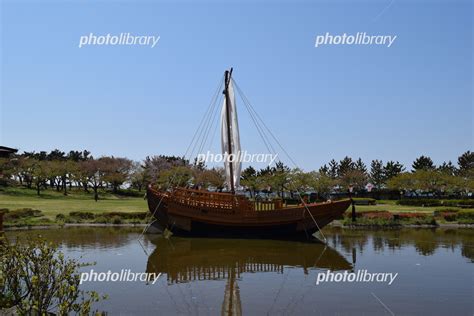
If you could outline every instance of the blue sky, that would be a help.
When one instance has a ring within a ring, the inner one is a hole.
[[[96,156],[111,154],[137,159],[156,154],[183,155],[226,67],[234,66],[234,77],[254,106],[299,165],[305,169],[317,169],[332,158],[360,157],[368,164],[371,159],[396,160],[408,165],[420,154],[431,156],[436,163],[456,159],[463,152],[473,148],[473,1],[254,1],[177,1],[45,1],[41,2],[1,0],[1,144],[25,150],[88,149]],[[365,32],[371,35],[398,35],[391,48],[377,46],[334,46],[314,47],[315,36],[327,33],[335,34]],[[91,33],[101,35],[128,32],[134,35],[153,35],[162,37],[156,47],[93,46],[78,48],[79,37]],[[252,153],[266,151],[241,103],[239,109],[243,148]],[[216,151],[219,141],[212,142]]]

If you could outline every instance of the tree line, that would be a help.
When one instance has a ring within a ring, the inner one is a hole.
[[[124,185],[141,192],[145,186],[151,183],[163,188],[172,185],[216,190],[221,191],[224,187],[225,176],[223,168],[207,168],[203,163],[191,162],[180,157],[163,155],[147,157],[142,161],[133,161],[127,158],[110,156],[94,158],[88,150],[65,153],[57,149],[50,152],[25,152],[0,161],[0,172],[3,180],[14,181],[29,188],[34,188],[39,196],[41,190],[50,188],[62,192],[65,196],[73,188],[80,188],[86,192],[92,192],[95,200],[99,200],[99,191],[104,188],[117,194]],[[368,190],[403,190],[429,192],[439,194],[465,195],[474,191],[474,153],[467,151],[458,157],[456,166],[450,161],[436,166],[430,157],[420,156],[411,164],[411,170],[407,171],[405,166],[397,161],[372,160],[369,167],[360,159],[354,160],[350,157],[345,157],[339,161],[333,159],[315,171],[306,172],[300,169],[290,168],[280,161],[274,165],[258,170],[250,166],[243,170],[240,182],[253,198],[261,192],[273,193],[281,197],[298,192],[316,191],[321,197],[328,197],[331,193],[346,192],[350,189],[356,192]]]

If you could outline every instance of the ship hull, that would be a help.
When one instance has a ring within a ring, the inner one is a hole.
[[[336,219],[340,218],[350,205],[350,200],[345,200],[285,207],[281,203],[261,202],[251,202],[244,197],[225,193],[214,193],[202,191],[183,189],[172,192],[162,192],[154,189],[150,186],[147,190],[147,197],[149,209],[159,226],[163,229],[167,229],[178,235],[195,236],[206,236],[250,238],[278,238],[293,239],[308,238],[314,233]]]

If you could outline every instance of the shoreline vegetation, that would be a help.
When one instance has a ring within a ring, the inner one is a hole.
[[[71,190],[67,196],[53,190],[44,191],[40,197],[36,196],[34,190],[16,187],[0,188],[0,212],[4,212],[4,228],[8,230],[12,229],[54,227],[83,226],[144,226],[152,220],[142,193],[137,191],[122,192],[124,194],[114,194],[110,192],[101,192],[101,199],[97,204],[89,195],[79,190]],[[356,221],[352,223],[351,214],[351,207],[345,212],[344,217],[334,222],[331,226],[342,226],[348,228],[355,228],[360,227],[371,228],[424,227],[474,227],[474,212],[472,200],[439,200],[431,199],[422,204],[422,200],[415,200],[406,202],[402,200],[377,200],[369,198],[353,198],[356,206]]]

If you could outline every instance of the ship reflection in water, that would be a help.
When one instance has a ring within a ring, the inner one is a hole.
[[[157,246],[148,259],[146,272],[166,275],[168,285],[179,283],[215,280],[226,280],[225,291],[222,306],[222,315],[242,315],[242,306],[238,281],[244,279],[246,274],[255,273],[274,273],[283,274],[285,266],[300,267],[306,276],[311,269],[321,268],[333,270],[351,270],[352,266],[343,256],[333,249],[320,243],[298,243],[287,241],[272,241],[269,248],[267,240],[208,239],[200,238],[192,239],[175,237],[170,240],[158,237],[150,240]]]
[[[40,234],[45,238],[59,244],[66,256],[78,259],[83,262],[97,262],[92,268],[98,272],[119,272],[122,268],[136,272],[162,273],[155,284],[143,282],[87,282],[82,284],[82,289],[108,294],[109,298],[95,307],[112,315],[214,315],[346,315],[419,314],[442,315],[473,315],[474,229],[448,228],[426,229],[354,230],[328,227],[324,229],[328,244],[289,241],[194,238],[172,237],[168,240],[156,235],[141,236],[142,228],[105,228],[77,227],[71,228],[6,232],[8,237],[27,237]],[[362,282],[344,283],[328,282],[316,285],[319,273],[340,272],[399,273],[393,284]]]

